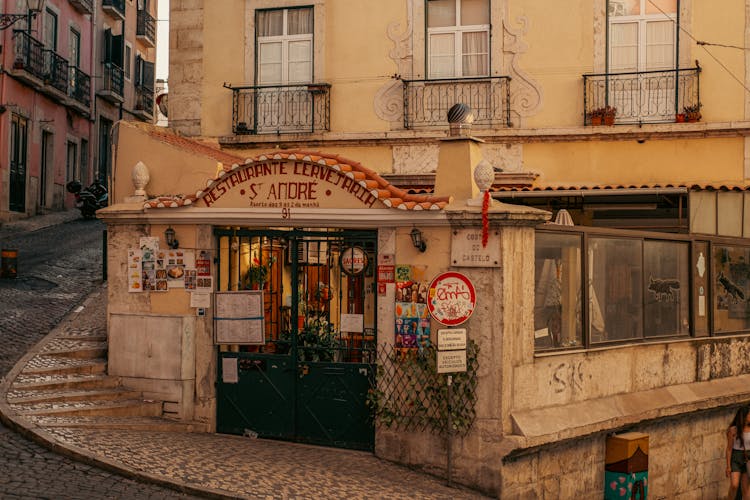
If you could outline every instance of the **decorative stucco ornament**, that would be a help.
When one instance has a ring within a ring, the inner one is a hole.
[[[480,191],[487,191],[493,184],[495,176],[495,172],[493,167],[487,160],[483,159],[477,165],[474,170],[473,176],[476,184]]]
[[[132,181],[135,188],[134,196],[146,196],[146,192],[144,188],[146,187],[150,180],[150,176],[148,168],[143,162],[139,161],[133,168],[132,173]]]

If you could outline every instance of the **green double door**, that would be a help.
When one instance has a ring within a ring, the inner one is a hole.
[[[375,384],[375,341],[374,264],[376,260],[376,236],[375,232],[329,231],[322,233],[303,231],[252,231],[216,230],[219,259],[218,288],[223,291],[262,290],[263,297],[265,345],[225,345],[219,347],[217,382],[217,432],[262,437],[361,450],[372,450],[374,446],[374,425],[366,403],[368,392]],[[263,277],[263,283],[248,283],[248,277],[257,279]],[[259,273],[257,266],[266,267]]]

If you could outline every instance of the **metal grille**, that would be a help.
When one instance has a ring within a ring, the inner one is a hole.
[[[684,113],[686,109],[700,108],[699,76],[701,67],[696,68],[638,72],[583,75],[584,81],[584,106],[585,110],[584,125],[591,125],[593,116],[607,106],[616,108],[615,123],[645,123],[674,122],[678,114]]]
[[[44,45],[40,42],[23,31],[14,31],[13,35],[14,41],[15,52],[14,69],[22,69],[41,79],[46,78],[45,70]]]
[[[379,345],[377,360],[377,388],[373,388],[368,399],[368,404],[375,415],[378,424],[406,431],[431,431],[438,434],[445,434],[448,428],[448,416],[450,411],[452,426],[452,433],[465,435],[472,426],[476,416],[475,410],[478,363],[477,356],[479,349],[475,342],[469,341],[467,348],[467,371],[462,373],[454,373],[450,401],[448,397],[447,374],[438,374],[436,367],[436,348],[431,345],[416,349],[406,349],[384,344]]]
[[[310,133],[330,130],[330,84],[322,83],[320,84],[302,84],[290,85],[229,87],[233,92],[233,130],[235,134],[292,133]]]
[[[408,129],[422,127],[448,127],[447,112],[455,104],[462,103],[471,107],[475,115],[474,127],[510,127],[510,78],[506,76],[475,79],[426,80],[404,80],[404,127]]]
[[[90,106],[90,76],[79,69],[75,67],[69,67],[69,81],[68,94],[77,101],[83,104],[87,107]]]
[[[60,91],[67,94],[68,76],[68,61],[60,56],[52,50],[44,50],[45,76],[48,84]]]
[[[155,39],[155,19],[146,11],[140,8],[137,12],[137,18],[136,35],[147,38],[152,44]]]

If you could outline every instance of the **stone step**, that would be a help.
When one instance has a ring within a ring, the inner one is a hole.
[[[12,391],[7,394],[7,400],[9,404],[30,404],[47,402],[90,401],[107,401],[130,400],[138,399],[142,398],[142,392],[123,388],[114,388],[116,389],[104,390],[57,391],[59,390],[41,391],[37,390],[31,391]]]
[[[39,426],[54,428],[80,428],[147,431],[170,432],[208,432],[208,425],[200,422],[188,422],[176,421],[158,417],[144,417],[90,416],[69,417],[49,416],[33,416],[28,418]]]
[[[27,405],[21,404],[10,404],[9,406],[20,415],[27,416],[135,416],[145,417],[143,416],[157,417],[162,415],[162,401],[139,400],[75,402],[36,403]]]
[[[60,338],[58,337],[45,344],[40,355],[85,359],[100,358],[107,358],[108,346],[106,342],[89,339],[80,339]]]
[[[64,358],[83,359],[98,359],[107,358],[108,350],[106,344],[102,347],[81,348],[73,350],[45,351],[43,355]]]
[[[45,375],[41,374],[31,375],[22,374],[17,377],[12,386],[12,390],[24,391],[47,390],[88,389],[103,389],[119,387],[121,384],[120,378],[97,374],[83,374],[57,375],[53,374]]]
[[[26,374],[52,375],[56,374],[60,375],[79,374],[101,374],[106,373],[107,365],[107,360],[102,358],[92,359],[80,359],[41,355],[31,359],[21,373]]]

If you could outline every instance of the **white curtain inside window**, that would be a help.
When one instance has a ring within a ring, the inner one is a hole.
[[[311,40],[302,40],[300,41],[290,41],[288,49],[289,53],[288,60],[288,83],[308,83],[312,80]]]
[[[430,40],[429,51],[430,56],[429,61],[429,78],[451,78],[455,76],[455,33],[443,33],[441,34],[431,34],[429,40]]]
[[[289,9],[287,15],[288,33],[289,35],[312,34],[313,30],[313,8],[305,8],[303,9]]]
[[[427,24],[428,28],[457,26],[456,13],[456,0],[429,0],[427,4]]]
[[[489,7],[489,0],[461,0],[461,26],[480,25],[490,24]]]
[[[488,34],[485,30],[481,32],[467,32],[463,33],[462,41],[463,59],[462,63],[463,67],[463,76],[485,76],[489,74],[488,61]]]
[[[277,84],[282,82],[282,42],[267,42],[259,44],[259,69],[258,80],[259,84],[264,85]]]
[[[258,12],[257,24],[256,29],[259,37],[278,36],[283,35],[283,20],[284,10],[278,10],[262,11]]]
[[[669,68],[674,68],[674,23],[670,20],[664,21],[650,21],[646,23],[646,69],[649,70]]]
[[[621,23],[612,23],[610,27],[610,66],[613,71],[638,71],[638,22],[633,22]]]

